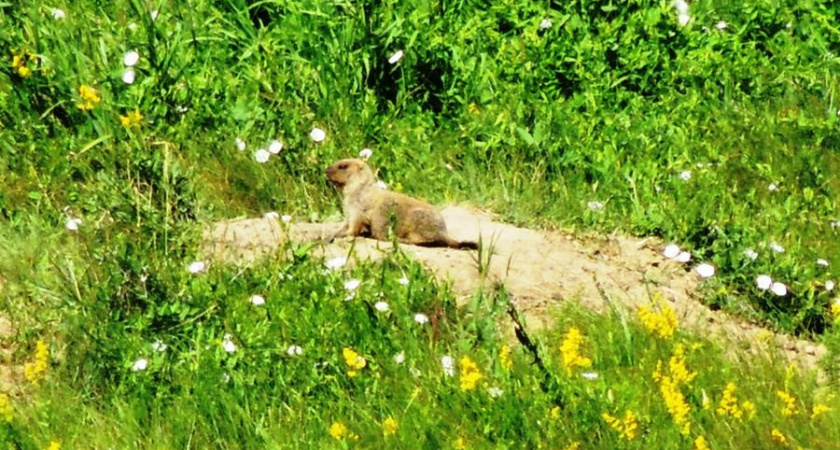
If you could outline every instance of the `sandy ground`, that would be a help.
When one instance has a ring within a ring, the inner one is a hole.
[[[661,255],[662,243],[654,239],[629,238],[620,236],[592,236],[579,238],[559,232],[536,231],[498,222],[489,214],[451,205],[442,211],[451,235],[457,239],[478,241],[480,237],[486,248],[493,248],[486,277],[482,277],[478,269],[477,252],[471,251],[401,245],[403,251],[420,261],[440,279],[451,279],[455,291],[465,299],[481,287],[502,281],[530,330],[546,326],[550,316],[548,310],[564,301],[575,301],[597,312],[605,312],[612,306],[633,314],[638,306],[648,304],[652,294],[658,291],[677,313],[680,326],[721,341],[739,355],[777,350],[788,360],[812,368],[827,351],[824,347],[809,341],[771,332],[767,329],[719,311],[712,311],[697,300],[697,289],[701,280],[684,266],[667,260]],[[317,241],[338,229],[339,223],[294,223],[287,228],[274,219],[235,219],[215,224],[204,234],[208,253],[230,262],[247,262],[271,252],[287,239],[298,242]],[[346,256],[352,245],[357,259],[379,259],[388,253],[391,243],[358,238],[354,242],[344,239],[319,247],[326,257]]]

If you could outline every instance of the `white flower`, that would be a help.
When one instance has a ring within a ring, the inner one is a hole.
[[[326,269],[333,270],[338,269],[346,265],[347,261],[346,257],[338,257],[327,260],[325,263]]]
[[[353,279],[346,281],[344,284],[344,288],[349,291],[353,291],[357,289],[361,283],[361,281],[357,279]]]
[[[132,371],[137,372],[146,370],[148,366],[148,362],[145,358],[141,358],[134,362],[134,363],[132,367]]]
[[[401,285],[405,286],[409,285],[410,281],[404,273],[403,275],[398,281]]]
[[[422,373],[420,370],[414,367],[410,367],[409,369],[409,373],[415,378],[417,378],[421,377]]]
[[[487,390],[488,394],[493,398],[497,398],[503,395],[503,391],[500,387],[492,386],[494,387],[489,387]]]
[[[383,301],[377,301],[374,306],[378,311],[382,312],[386,312],[389,310],[389,306],[387,302]]]
[[[402,351],[396,355],[394,357],[396,364],[403,364],[405,360],[405,355],[403,351]]]
[[[401,60],[404,55],[404,54],[403,50],[399,50],[390,56],[388,60],[389,64],[395,64],[399,61]]]
[[[179,105],[175,107],[176,112],[182,114],[186,113],[189,109],[188,107]]]
[[[683,0],[677,0],[674,2],[674,6],[678,13],[684,14],[688,14],[689,10],[689,6],[687,2]]]
[[[444,372],[446,376],[454,376],[455,360],[452,356],[446,355],[441,358],[441,364],[443,368]]]
[[[663,252],[663,255],[668,259],[673,259],[677,257],[680,253],[681,252],[680,247],[674,244],[669,244],[671,245],[666,246]]]
[[[594,380],[598,378],[598,373],[594,372],[584,372],[581,374],[583,378],[590,380]]]
[[[691,179],[692,174],[690,170],[684,170],[679,174],[679,178],[684,181],[687,181]]]
[[[370,148],[363,148],[359,153],[359,157],[364,160],[367,160],[372,156],[373,152]]]
[[[719,30],[723,30],[727,28],[727,23],[724,21],[720,21],[714,26]]]
[[[602,202],[598,201],[590,201],[587,203],[587,207],[591,210],[598,211],[598,210],[602,210],[604,208],[604,204]]]
[[[785,284],[778,282],[773,282],[772,286],[770,287],[770,291],[777,295],[778,296],[785,296],[787,293],[787,288]]]
[[[422,313],[416,313],[414,317],[414,321],[421,325],[424,324],[428,323],[429,319],[428,316]]]
[[[772,286],[773,282],[771,277],[767,275],[759,275],[756,279],[756,286],[761,290],[768,290]]]
[[[756,260],[758,256],[758,253],[752,249],[745,249],[743,253],[745,257],[752,260]]]
[[[551,28],[553,26],[553,22],[548,18],[543,18],[540,23],[539,25],[539,29],[543,30]]]
[[[824,266],[826,267],[829,266],[829,262],[827,260],[823,259],[817,259],[816,262],[817,265]]]
[[[691,260],[691,256],[690,252],[682,251],[673,259],[676,261],[682,263],[686,263],[690,261]]]
[[[273,212],[273,211],[265,214],[264,217],[269,220],[276,220],[279,218],[279,214],[277,212]]]
[[[824,284],[825,289],[828,291],[832,291],[835,287],[835,282],[831,280],[827,280]]]
[[[168,347],[165,343],[160,340],[157,340],[151,344],[153,350],[161,353],[166,351]]]
[[[454,169],[452,165],[448,163],[446,165],[445,163],[445,168],[450,171],[453,171]]]
[[[687,25],[691,18],[692,17],[688,14],[682,14],[682,13],[678,15],[678,21],[681,26],[683,26]]]
[[[776,243],[771,243],[769,246],[769,248],[773,251],[777,253],[784,253],[785,251],[784,247]]]
[[[267,150],[263,149],[258,149],[255,153],[254,155],[256,162],[261,163],[259,164],[265,163],[268,161],[271,155]]]
[[[318,142],[322,142],[326,138],[326,134],[324,130],[321,129],[316,127],[312,129],[310,133],[310,137],[313,141]]]
[[[138,26],[136,23],[132,22],[128,25],[128,29],[131,31],[135,31],[138,27]]]
[[[840,220],[832,220],[830,224],[831,228],[834,229],[840,227]]]
[[[281,215],[281,220],[283,223],[287,223],[291,222],[292,218],[292,216],[290,215],[283,215],[282,217]]]
[[[290,345],[287,350],[287,354],[291,356],[298,356],[302,355],[302,349],[300,346],[296,345]]]
[[[66,229],[70,231],[77,231],[79,227],[79,226],[82,222],[82,219],[78,218],[69,217],[66,222],[65,225]]]
[[[252,304],[256,306],[261,306],[265,304],[265,299],[263,296],[259,295],[253,295],[250,300],[251,304]]]
[[[284,145],[283,143],[277,140],[273,140],[269,145],[268,151],[272,154],[278,154],[283,149]]]
[[[709,278],[715,275],[715,268],[713,265],[706,263],[702,263],[695,268],[696,273],[702,278]]]
[[[125,66],[130,67],[136,65],[139,60],[139,54],[136,50],[132,50],[127,52],[124,56],[123,62]]]
[[[789,29],[792,28],[792,24],[791,22],[787,22],[785,26]]]
[[[381,181],[377,181],[376,186],[383,190],[387,190],[388,188],[387,184],[380,180]]]
[[[227,384],[228,383],[230,382],[231,378],[229,374],[227,373],[223,373],[222,377],[222,381]]]
[[[348,302],[354,300],[356,297],[356,291],[350,291],[349,294],[347,294],[344,300]]]
[[[197,274],[205,272],[206,268],[206,263],[203,261],[196,261],[192,263],[188,266],[188,271],[193,274]]]
[[[52,17],[56,20],[64,19],[66,16],[65,12],[61,9],[57,8],[52,8],[51,13]]]
[[[776,184],[771,183],[771,184],[768,185],[768,189],[770,192],[774,192],[778,190],[778,188]]]
[[[159,12],[158,10],[153,10],[150,12],[150,16],[153,22],[154,21],[158,18]]]
[[[236,352],[237,348],[236,344],[232,341],[232,336],[229,334],[225,334],[223,339],[222,346],[226,352],[231,353]]]
[[[238,150],[243,151],[246,149],[246,144],[244,140],[238,137],[235,140],[236,145],[238,149]]]
[[[129,85],[134,83],[136,77],[136,73],[134,69],[130,67],[128,67],[123,71],[122,80],[125,84],[129,84]]]

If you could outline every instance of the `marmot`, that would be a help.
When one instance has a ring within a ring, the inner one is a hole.
[[[364,161],[357,159],[344,159],[336,162],[326,169],[326,177],[343,192],[343,198],[345,221],[343,227],[329,241],[339,237],[352,236],[368,236],[378,240],[388,240],[388,233],[391,217],[395,217],[395,230],[398,240],[404,243],[424,246],[439,247],[443,246],[458,249],[478,249],[476,242],[462,242],[449,237],[443,216],[431,205],[408,196],[386,190],[377,185],[377,181],[371,169]]]

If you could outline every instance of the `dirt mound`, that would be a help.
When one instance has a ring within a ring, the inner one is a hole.
[[[704,306],[694,297],[700,280],[684,266],[661,257],[661,242],[653,239],[636,239],[619,236],[585,236],[580,238],[557,232],[536,231],[494,221],[490,214],[452,206],[442,211],[451,235],[458,240],[481,240],[490,255],[481,258],[482,273],[477,252],[403,245],[401,249],[420,261],[440,278],[450,279],[456,292],[466,298],[485,283],[501,281],[513,297],[515,305],[525,317],[529,328],[545,326],[547,309],[565,300],[575,300],[592,310],[602,312],[613,306],[633,311],[639,306],[648,304],[653,293],[658,291],[676,312],[682,327],[724,340],[734,348],[758,353],[777,347],[789,360],[812,368],[826,352],[825,348],[812,342],[770,332],[766,329]],[[273,219],[241,219],[214,224],[205,234],[209,254],[230,261],[249,261],[273,250],[288,238],[298,242],[319,240],[337,230],[340,223],[319,224],[297,223],[287,227]],[[391,243],[359,238],[353,244],[356,258],[380,258],[388,253]],[[322,246],[325,257],[346,256],[351,245],[347,239]]]

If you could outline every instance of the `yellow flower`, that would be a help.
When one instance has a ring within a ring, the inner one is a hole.
[[[561,409],[559,406],[556,406],[552,408],[550,412],[550,415],[552,419],[556,419],[560,417]]]
[[[771,432],[771,439],[778,444],[787,445],[788,442],[786,437],[779,430],[774,428]]]
[[[696,378],[697,374],[696,372],[690,372],[687,368],[685,362],[685,346],[681,343],[676,346],[674,353],[669,362],[670,375],[676,385],[687,385]]]
[[[127,115],[119,117],[121,124],[126,128],[139,125],[142,121],[144,117],[137,108],[133,112],[129,112]]]
[[[389,417],[384,420],[382,425],[383,427],[383,434],[386,436],[391,436],[396,434],[398,428],[398,424],[393,417]]]
[[[13,408],[10,402],[7,394],[0,394],[0,420],[10,423],[13,418]]]
[[[638,425],[636,418],[633,412],[627,409],[624,421],[605,412],[601,416],[609,426],[618,432],[621,439],[630,440],[636,437]]]
[[[471,102],[468,106],[468,111],[473,114],[477,114],[480,113],[480,108],[473,102]]]
[[[341,440],[349,436],[349,431],[347,427],[343,423],[339,422],[334,422],[329,428],[329,433],[333,438],[337,440]]]
[[[18,73],[21,77],[25,78],[31,75],[32,71],[27,64],[27,60],[33,62],[37,60],[36,56],[25,51],[21,52],[23,53],[17,54],[13,54],[13,59],[12,66]]]
[[[738,400],[735,394],[736,387],[734,383],[730,381],[727,385],[724,391],[718,408],[717,413],[724,416],[729,415],[736,419],[740,420],[744,414],[738,404]]]
[[[784,404],[782,411],[782,416],[789,417],[797,414],[798,411],[796,405],[796,398],[785,391],[777,391],[777,396],[781,399]]]
[[[576,441],[575,441],[571,443],[563,450],[579,450],[581,445],[580,442]]]
[[[706,440],[703,436],[699,436],[695,439],[694,444],[694,450],[709,450],[710,448]]]
[[[36,348],[34,360],[32,363],[27,363],[24,368],[24,372],[25,376],[31,383],[36,384],[45,377],[45,373],[48,367],[49,359],[49,351],[46,344],[43,340],[38,340],[36,343]]]
[[[691,410],[682,393],[679,389],[679,385],[669,377],[663,377],[660,382],[660,391],[668,411],[676,425],[680,427],[680,431],[684,436],[690,433],[690,424],[688,417]]]
[[[49,445],[46,449],[47,450],[60,450],[61,448],[61,443],[56,441],[51,441]]]
[[[829,411],[830,409],[827,405],[823,404],[816,404],[812,406],[812,411],[811,418],[812,420],[817,418],[820,415],[825,413]]]
[[[348,376],[355,377],[361,369],[362,369],[366,366],[366,362],[365,358],[360,355],[356,352],[350,348],[345,347],[343,350],[343,356],[348,367]]]
[[[567,375],[571,375],[572,370],[577,367],[587,367],[591,365],[591,359],[580,355],[580,347],[583,342],[583,337],[580,331],[577,327],[571,327],[567,332],[560,348],[561,353],[563,360],[563,365],[566,371]]]
[[[453,447],[457,450],[465,450],[467,447],[466,439],[462,437],[459,437],[455,442]]]
[[[742,401],[741,406],[742,410],[747,413],[747,418],[751,420],[755,417],[756,412],[756,408],[753,402],[749,401]]]
[[[89,86],[84,84],[79,87],[79,94],[82,100],[82,102],[76,105],[79,109],[84,110],[92,110],[95,106],[101,102],[101,98],[96,90]]]
[[[460,375],[460,389],[463,391],[469,391],[474,389],[478,381],[483,377],[478,368],[478,366],[467,356],[463,356],[459,362],[461,368]]]
[[[501,365],[504,370],[509,371],[512,366],[512,361],[510,355],[510,351],[508,345],[503,345],[500,350],[499,355],[499,360]]]
[[[651,307],[645,306],[640,307],[638,311],[638,315],[644,326],[648,331],[656,336],[663,338],[669,338],[673,336],[677,327],[677,320],[676,315],[673,309],[665,303],[661,301],[661,295],[657,293],[653,296]]]
[[[835,301],[831,306],[831,314],[834,321],[840,321],[840,301]]]

